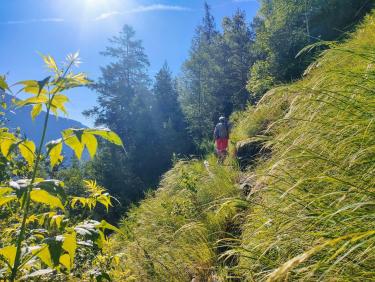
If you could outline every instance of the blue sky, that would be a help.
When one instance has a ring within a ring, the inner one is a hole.
[[[26,79],[43,79],[47,73],[37,52],[53,55],[57,61],[61,62],[67,54],[79,50],[83,63],[79,70],[86,72],[90,78],[95,79],[100,75],[100,67],[108,62],[98,53],[104,49],[108,42],[108,38],[118,33],[124,24],[131,24],[137,32],[137,38],[142,40],[151,64],[149,72],[152,78],[166,60],[174,73],[178,75],[182,63],[187,58],[192,37],[196,26],[200,23],[203,13],[203,0],[70,0],[0,0],[0,74],[7,73],[11,83]],[[231,16],[238,8],[245,10],[249,21],[257,12],[259,5],[256,0],[210,0],[210,4],[219,28],[223,16]],[[70,101],[68,105],[69,117],[80,121],[87,125],[93,125],[91,121],[82,116],[82,111],[95,105],[96,93],[84,88],[79,88],[69,94]]]

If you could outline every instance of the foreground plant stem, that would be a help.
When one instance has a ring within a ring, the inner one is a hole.
[[[33,170],[31,181],[29,185],[27,186],[25,196],[25,204],[22,222],[20,233],[17,240],[17,247],[14,265],[12,271],[10,280],[11,282],[15,281],[16,276],[18,271],[18,268],[20,264],[20,260],[22,243],[26,230],[26,221],[28,216],[30,205],[30,193],[33,185],[35,181],[37,170],[40,162],[42,146],[43,146],[46,133],[49,117],[51,105],[53,99],[53,95],[47,107],[47,111],[46,116],[44,121],[42,137],[38,149],[36,159]]]
[[[17,246],[15,260],[10,279],[11,282],[15,281],[17,274],[21,261],[21,254],[22,244],[26,230],[26,221],[29,213],[30,205],[30,194],[33,185],[35,181],[37,171],[41,157],[42,153],[42,149],[44,142],[48,125],[49,118],[52,102],[55,96],[61,89],[61,83],[56,89],[49,100],[47,105],[47,109],[46,116],[44,122],[43,128],[42,137],[39,144],[33,170],[30,184],[27,186],[25,194],[25,203],[22,222],[20,231],[19,235],[17,239]],[[73,63],[72,61],[66,69],[64,74],[57,80],[61,82],[65,77]]]

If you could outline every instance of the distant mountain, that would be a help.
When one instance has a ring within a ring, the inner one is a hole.
[[[5,126],[9,128],[11,131],[15,131],[18,127],[21,129],[21,133],[27,138],[34,141],[36,145],[39,144],[42,133],[44,120],[46,116],[46,112],[43,111],[34,121],[31,118],[30,112],[31,110],[31,106],[27,106],[22,108],[18,108],[11,106],[5,111]],[[62,117],[57,118],[53,115],[51,115],[49,121],[48,127],[45,140],[47,142],[56,139],[61,138],[61,131],[68,128],[82,128],[86,127],[81,123],[75,120],[70,119]],[[5,100],[8,105],[11,105],[10,101],[12,97],[6,94]],[[72,155],[70,150],[67,157]]]

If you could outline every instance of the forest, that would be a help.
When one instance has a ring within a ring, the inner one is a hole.
[[[260,8],[255,17],[250,18],[240,9],[217,23],[209,3],[203,1],[201,21],[195,28],[188,55],[176,76],[166,62],[151,78],[149,57],[133,26],[125,25],[115,34],[109,34],[106,47],[100,54],[108,63],[100,67],[100,78],[94,80],[81,71],[79,52],[69,54],[61,64],[53,56],[41,54],[41,61],[50,75],[11,83],[11,74],[0,74],[0,281],[186,281],[190,282],[253,281],[375,281],[375,9],[373,0],[259,0]],[[75,89],[85,87],[97,93],[97,104],[83,113],[94,121],[94,127],[65,128],[58,139],[48,140],[52,120],[67,113],[66,105]],[[28,139],[23,132],[22,124],[15,130],[6,125],[11,108],[27,111],[30,120],[39,122],[41,127],[37,140]],[[228,118],[230,127],[228,154],[222,164],[218,159],[214,138],[214,129],[221,116]]]

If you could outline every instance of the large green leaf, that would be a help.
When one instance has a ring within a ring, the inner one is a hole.
[[[0,196],[0,207],[12,201],[17,200],[17,196],[15,195],[8,195],[6,196]]]
[[[62,134],[65,144],[72,148],[78,158],[80,159],[83,151],[86,146],[91,158],[95,155],[97,148],[97,141],[95,135],[99,136],[108,141],[119,146],[124,146],[121,140],[117,134],[113,132],[108,129],[89,129],[82,128],[78,129],[70,129],[64,130]]]
[[[65,112],[64,104],[69,101],[69,98],[67,96],[60,94],[56,94],[53,98],[52,105],[58,109],[63,110],[61,111]]]
[[[33,165],[35,157],[35,152],[36,148],[34,142],[29,140],[23,140],[18,146],[19,149],[22,156],[28,163],[31,167]]]
[[[53,263],[49,249],[47,244],[44,244],[38,248],[35,249],[31,252],[35,255],[45,264],[49,267],[53,268],[52,267],[54,266]]]
[[[26,105],[37,104],[44,104],[48,102],[48,97],[44,95],[42,95],[33,97],[23,100],[18,101],[17,100],[16,105],[22,107]]]
[[[51,168],[60,163],[63,159],[63,157],[61,153],[63,148],[62,140],[60,137],[60,139],[52,141],[51,141],[46,145],[49,151],[48,150],[48,154],[50,158],[50,164]]]
[[[21,81],[15,84],[17,85],[21,85],[25,86],[19,92],[24,91],[24,92],[36,95],[42,94],[45,95],[47,94],[47,90],[43,89],[40,88],[40,85],[42,85],[40,81],[32,80],[24,80],[26,81]]]
[[[16,254],[17,249],[16,246],[12,245],[11,245],[0,249],[0,260],[4,261],[8,266],[8,267],[12,268],[14,265]]]
[[[11,133],[8,132],[3,129],[1,129],[0,134],[0,149],[2,154],[9,159],[10,156],[9,155],[10,150],[13,144],[17,142],[17,138]]]
[[[70,256],[69,254],[65,254],[61,256],[59,260],[60,264],[62,265],[70,272],[72,265],[71,258],[70,260]]]
[[[70,267],[67,269],[69,269],[72,267],[74,260],[77,247],[76,234],[75,232],[71,233],[64,234],[64,240],[62,246],[63,249],[67,252],[68,252],[70,260]]]
[[[11,187],[0,187],[0,196],[2,196],[6,194],[8,194],[14,191],[13,190]]]
[[[33,185],[34,188],[39,188],[46,191],[50,194],[54,196],[59,196],[63,201],[66,197],[65,190],[63,189],[64,185],[65,184],[61,181],[53,179],[46,180],[44,179],[36,179],[34,184]]]
[[[95,155],[97,150],[98,143],[96,137],[93,135],[85,133],[83,133],[82,138],[82,142],[86,147],[89,153],[91,158],[94,158]]]
[[[98,128],[96,129],[89,129],[85,130],[85,132],[96,135],[100,136],[104,139],[116,145],[123,146],[123,143],[120,137],[114,132],[106,128]]]
[[[45,204],[53,208],[59,208],[63,210],[64,210],[64,207],[61,201],[58,197],[54,196],[47,192],[47,191],[36,188],[37,189],[33,189],[30,193],[31,200],[35,202]]]
[[[31,112],[31,116],[32,120],[36,120],[34,119],[41,113],[43,105],[41,104],[38,104],[34,105]]]
[[[103,220],[95,227],[99,228],[111,230],[119,233],[122,233],[122,231],[116,227],[107,222],[108,221]]]
[[[71,148],[74,152],[78,159],[80,159],[82,155],[84,148],[84,146],[78,138],[74,132],[73,129],[67,129],[62,132],[63,137],[65,144]]]

